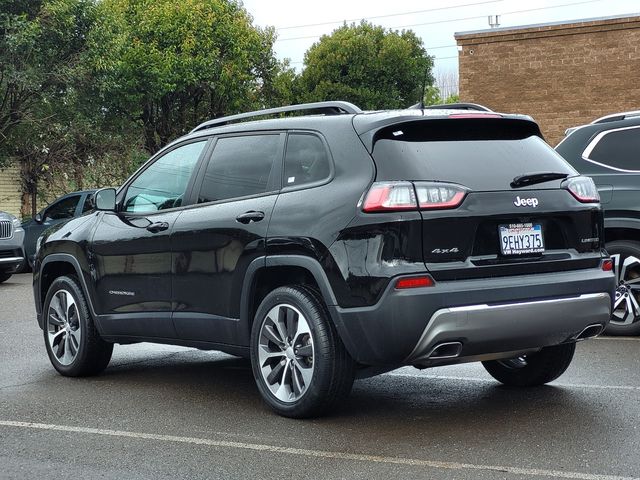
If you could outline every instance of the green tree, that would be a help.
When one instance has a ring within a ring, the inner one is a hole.
[[[170,140],[184,133],[203,120],[264,105],[264,92],[278,92],[277,87],[271,84],[278,77],[280,66],[273,59],[272,46],[276,36],[273,29],[261,29],[252,25],[252,19],[239,1],[231,0],[104,0],[98,4],[99,19],[90,35],[91,59],[99,87],[101,101],[110,115],[125,116],[142,124],[145,148],[152,154]]]
[[[86,47],[86,39],[95,17],[95,4],[93,0],[0,0],[0,166],[16,160],[20,167],[23,197],[23,213],[35,213],[37,205],[38,184],[51,183],[54,173],[60,172],[58,178],[80,178],[81,168],[92,149],[98,150],[105,139],[96,130],[97,116],[84,114],[92,107],[83,95],[82,57]]]
[[[12,134],[19,126],[39,121],[38,106],[47,95],[60,95],[73,80],[72,71],[78,60],[78,56],[83,49],[87,32],[92,20],[93,2],[89,0],[0,0],[0,165],[15,152],[11,139]]]
[[[321,101],[335,99],[350,101],[366,109],[403,108],[419,101],[424,82],[430,86],[433,82],[432,72],[433,59],[427,55],[421,40],[411,31],[400,31],[386,30],[382,27],[363,22],[359,24],[345,25],[335,30],[332,34],[324,36],[306,52],[304,60],[305,66],[300,79],[303,99],[307,101]]]
[[[455,103],[459,102],[459,96],[457,93],[453,93],[447,97],[443,97],[438,87],[431,85],[426,88],[424,94],[423,101],[424,105],[434,105]]]

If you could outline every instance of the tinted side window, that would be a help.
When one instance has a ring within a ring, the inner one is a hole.
[[[314,135],[304,134],[290,134],[288,138],[285,157],[284,182],[284,186],[295,186],[319,181],[327,178],[330,174],[330,167],[329,158],[325,147],[321,139]]]
[[[258,194],[266,192],[268,188],[270,176],[279,151],[280,137],[277,133],[273,135],[255,135],[220,138],[217,142],[212,157],[207,166],[202,186],[198,198],[199,203],[215,201]]]
[[[86,195],[82,211],[83,214],[92,210],[95,208],[94,197],[95,193],[91,193]]]
[[[633,128],[624,130],[612,131],[604,135],[588,155],[588,159],[619,169],[635,171],[640,171],[640,128]]]
[[[76,209],[80,199],[79,195],[69,197],[65,198],[55,203],[45,210],[45,219],[59,220],[72,218],[75,214]]]
[[[126,212],[143,213],[178,207],[182,204],[182,199],[195,166],[206,144],[205,140],[178,147],[164,155],[157,160],[138,176],[128,188],[123,206]]]

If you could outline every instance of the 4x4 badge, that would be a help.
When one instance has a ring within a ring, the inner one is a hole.
[[[539,202],[537,198],[534,197],[530,198],[521,198],[517,196],[513,203],[514,203],[514,205],[518,207],[529,206],[534,208],[538,206]]]

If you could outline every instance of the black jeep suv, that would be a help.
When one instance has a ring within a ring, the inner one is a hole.
[[[565,138],[555,149],[579,172],[592,178],[598,188],[604,212],[604,220],[606,248],[613,260],[617,283],[612,320],[607,328],[607,333],[615,335],[640,335],[640,111],[611,114],[598,119],[587,125],[568,129]]]
[[[602,250],[603,220],[597,192],[591,179],[581,176],[543,141],[538,126],[528,117],[469,110],[409,110],[366,113],[346,102],[323,102],[236,115],[204,123],[151,158],[117,191],[106,188],[95,193],[97,211],[54,228],[40,238],[34,273],[35,302],[49,358],[61,375],[92,375],[107,367],[114,343],[155,342],[218,350],[250,358],[258,390],[268,405],[281,415],[296,417],[314,416],[336,405],[349,393],[354,380],[409,364],[421,368],[481,360],[491,376],[508,385],[531,386],[552,381],[564,372],[572,360],[576,341],[599,334],[609,321],[615,284],[611,261]]]

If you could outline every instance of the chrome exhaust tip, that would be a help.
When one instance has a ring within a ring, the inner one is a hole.
[[[575,337],[576,341],[584,340],[595,337],[601,334],[605,330],[605,326],[601,324],[593,324],[586,327]]]
[[[461,354],[462,350],[462,342],[449,342],[439,343],[434,347],[426,358],[431,359],[443,359],[456,358]]]

